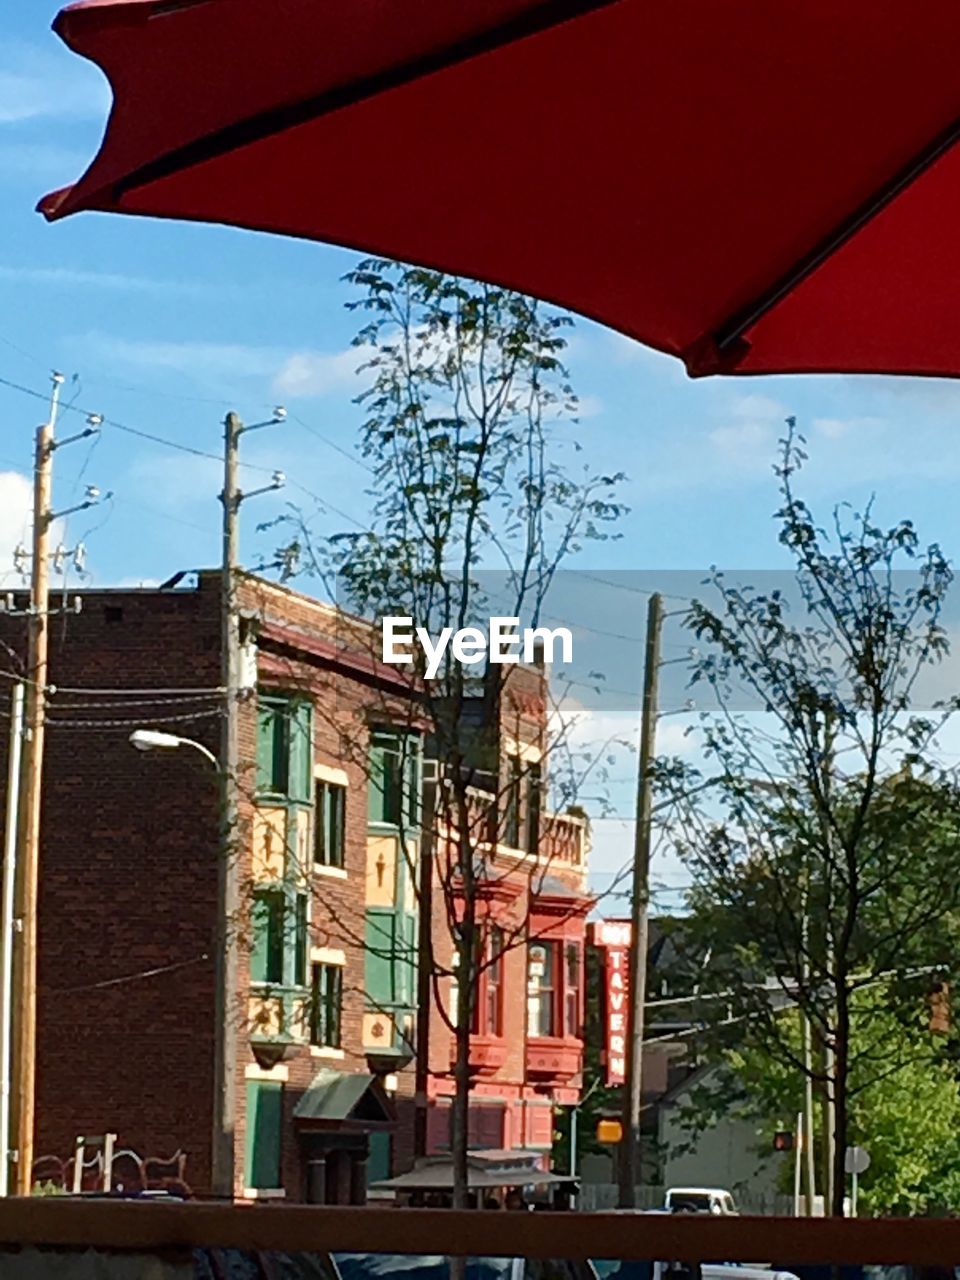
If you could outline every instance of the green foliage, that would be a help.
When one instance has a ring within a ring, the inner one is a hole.
[[[686,621],[702,648],[690,678],[716,699],[717,711],[702,713],[700,731],[709,768],[703,773],[675,760],[659,767],[660,786],[678,801],[673,837],[694,878],[687,941],[693,955],[708,956],[698,1017],[713,1028],[713,1044],[729,1049],[735,1040],[801,1079],[806,1075],[836,1098],[837,1130],[833,1157],[834,1211],[840,1211],[843,1151],[856,1122],[857,1095],[908,1066],[929,986],[955,963],[960,919],[960,792],[953,771],[939,759],[935,735],[957,708],[955,696],[934,703],[929,713],[917,715],[918,687],[949,649],[941,614],[953,574],[937,544],[923,547],[910,520],[880,528],[870,504],[861,514],[838,506],[829,530],[820,527],[793,487],[805,455],[791,419],[779,462],[779,540],[795,560],[791,583],[765,592],[728,582],[718,571],[708,580],[718,603],[693,602]],[[814,1052],[807,1062],[784,1010],[799,1008],[811,1022]]]
[[[855,1018],[850,1086],[851,1109],[849,1144],[864,1146],[871,1158],[870,1167],[859,1181],[859,1211],[865,1215],[921,1214],[960,1208],[960,1089],[950,1045],[917,1029],[905,1033],[902,1021],[877,998],[864,993],[857,1003],[872,1006],[869,1020]],[[725,1119],[741,1118],[757,1124],[759,1150],[770,1153],[776,1130],[794,1128],[803,1104],[803,1077],[746,1037],[719,1055],[716,1068],[699,1087],[692,1088],[679,1116],[685,1133],[682,1150],[694,1149],[703,1130]],[[796,1012],[782,1015],[782,1033],[799,1053],[800,1025]],[[822,1131],[822,1100],[818,1095],[815,1112],[815,1156],[821,1186],[824,1151],[818,1136]],[[781,1163],[781,1192],[792,1187],[792,1159]],[[866,1021],[870,1028],[869,1036],[861,1031]],[[889,1057],[883,1058],[882,1047],[889,1047]]]

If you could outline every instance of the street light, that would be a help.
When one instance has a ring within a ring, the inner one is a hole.
[[[183,747],[192,748],[202,754],[213,766],[216,771],[220,773],[220,766],[216,757],[207,747],[192,739],[158,730],[141,728],[133,731],[129,739],[131,745],[143,752],[155,750],[174,750]]]

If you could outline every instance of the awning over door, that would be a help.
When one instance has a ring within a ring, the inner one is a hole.
[[[393,1126],[396,1122],[396,1110],[373,1074],[340,1072],[324,1067],[317,1074],[295,1107],[294,1118],[300,1125],[360,1129],[375,1129]]]

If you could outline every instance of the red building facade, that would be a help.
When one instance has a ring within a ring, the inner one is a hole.
[[[478,889],[477,917],[485,955],[473,1002],[469,1061],[471,1076],[469,1140],[473,1148],[532,1150],[539,1153],[546,1168],[554,1137],[556,1108],[575,1105],[579,1101],[583,1062],[584,923],[591,902],[587,893],[588,829],[584,816],[548,813],[543,806],[548,764],[546,676],[540,667],[514,667],[499,697],[493,755],[498,772],[473,788],[471,799],[480,829],[488,830],[481,857],[485,879]],[[428,1110],[419,1148],[425,1156],[449,1151],[456,1045],[451,1029],[459,996],[455,976],[437,982],[421,1053],[418,1093]],[[449,913],[461,910],[443,879],[444,856],[441,848],[433,867],[432,947],[440,969],[456,968]],[[432,785],[439,790],[444,783],[441,769]]]

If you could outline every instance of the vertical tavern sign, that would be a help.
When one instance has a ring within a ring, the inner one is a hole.
[[[604,1055],[606,1067],[606,1084],[611,1085],[622,1085],[625,1079],[626,1067],[626,1042],[627,1036],[629,951],[631,935],[631,923],[624,921],[599,921],[592,926],[594,945],[600,950],[603,960],[603,1001]]]

